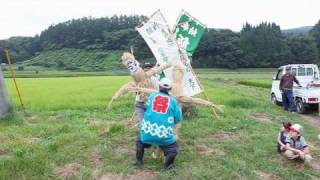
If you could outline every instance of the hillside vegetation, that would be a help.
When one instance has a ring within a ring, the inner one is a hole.
[[[0,40],[0,48],[10,48],[14,62],[22,62],[28,60],[35,60],[36,64],[56,69],[58,60],[47,59],[46,55],[52,56],[56,51],[60,57],[60,50],[64,54],[71,49],[76,49],[83,54],[82,52],[92,53],[93,58],[88,56],[91,65],[87,65],[83,58],[79,57],[79,62],[74,58],[66,58],[66,67],[61,63],[59,69],[85,69],[93,71],[106,68],[101,61],[100,55],[96,57],[97,52],[101,52],[128,51],[132,46],[137,59],[144,59],[153,58],[152,53],[140,35],[135,29],[147,17],[135,15],[133,16],[116,16],[100,18],[86,18],[76,19],[52,25],[34,37],[13,37],[6,40]],[[226,29],[220,29],[208,28],[203,37],[193,57],[193,67],[198,68],[212,68],[214,67],[236,69],[234,68],[275,67],[285,64],[300,63],[319,63],[320,39],[320,20],[311,30],[305,33],[283,33],[279,25],[267,22],[263,22],[255,26],[248,23],[244,24],[240,32],[236,32]],[[114,64],[107,64],[112,69]]]
[[[120,51],[112,51],[90,50],[73,49],[66,48],[59,50],[45,51],[34,57],[26,61],[24,61],[18,65],[27,66],[40,66],[53,69],[61,70],[84,71],[115,71],[119,70],[124,69],[123,65],[121,63],[120,59],[122,52]]]

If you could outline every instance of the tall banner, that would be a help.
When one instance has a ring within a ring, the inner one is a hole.
[[[203,35],[206,30],[206,26],[201,23],[196,19],[190,15],[190,14],[183,10],[182,10],[178,18],[177,23],[174,29],[175,33],[175,36],[180,47],[187,52],[189,58],[190,60],[201,39]]]
[[[152,15],[149,20],[139,27],[136,28],[148,45],[156,59],[159,64],[163,64],[174,61],[174,60],[178,60],[182,61],[186,68],[185,69],[183,80],[183,91],[184,89],[183,96],[192,96],[200,93],[202,90],[198,81],[193,73],[192,68],[189,62],[188,57],[183,55],[180,50],[176,40],[170,31],[166,21],[160,11],[158,11]],[[172,80],[172,67],[164,71],[165,75]]]

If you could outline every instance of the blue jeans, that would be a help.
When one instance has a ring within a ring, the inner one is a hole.
[[[282,93],[282,102],[284,109],[284,110],[288,111],[290,110],[291,112],[295,112],[297,111],[296,106],[294,102],[293,91],[291,90],[284,90]]]

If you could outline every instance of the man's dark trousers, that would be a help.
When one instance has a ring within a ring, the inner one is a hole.
[[[178,144],[175,141],[175,143],[165,146],[159,146],[163,151],[164,152],[165,160],[165,165],[164,165],[166,169],[169,168],[171,167],[169,166],[173,166],[174,160],[177,154],[178,154],[179,148]],[[149,144],[145,144],[141,142],[140,137],[138,137],[138,138],[136,141],[136,157],[137,161],[141,162],[141,163],[143,162],[144,148],[148,148],[152,146]]]
[[[291,90],[283,90],[282,95],[282,101],[284,109],[284,110],[288,111],[290,110],[292,112],[296,112],[297,110],[296,111],[296,106],[294,102],[293,91]]]

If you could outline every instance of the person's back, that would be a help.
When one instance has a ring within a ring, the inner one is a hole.
[[[136,160],[134,164],[135,166],[139,166],[143,164],[144,149],[152,146],[153,145],[159,146],[159,147],[163,152],[165,157],[165,161],[164,165],[165,169],[170,171],[175,169],[174,162],[179,150],[179,147],[176,141],[176,137],[175,133],[177,128],[176,124],[182,120],[182,113],[180,105],[177,100],[173,97],[169,95],[169,92],[172,88],[172,84],[170,80],[164,77],[159,84],[159,93],[151,93],[148,99],[146,106],[146,110],[141,126],[140,134],[136,142]]]
[[[163,92],[153,93],[150,95],[146,106],[147,106],[143,121],[142,120],[141,133],[141,142],[154,145],[166,145],[174,143],[176,139],[174,132],[174,128],[177,123],[181,121],[182,117],[181,112],[181,108],[179,104],[175,98]]]

